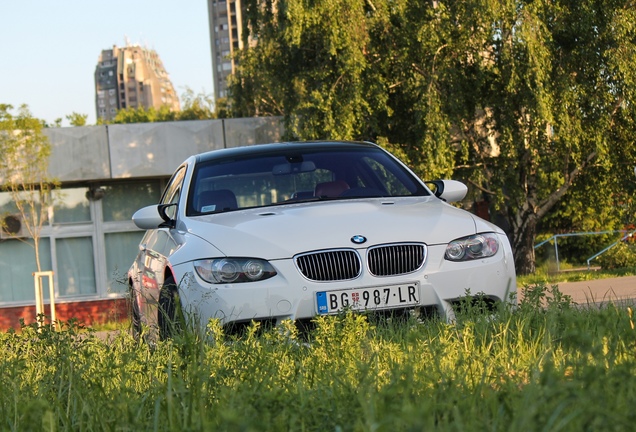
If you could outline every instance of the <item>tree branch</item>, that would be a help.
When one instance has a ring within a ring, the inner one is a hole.
[[[495,196],[499,193],[486,188],[482,186],[471,180],[468,180],[468,184],[469,183],[479,190],[487,194]],[[510,199],[510,197],[504,193],[502,191],[502,195],[503,195],[505,199]]]
[[[597,155],[597,151],[594,151],[589,154],[584,162],[579,166],[573,169],[568,175],[564,184],[551,194],[542,202],[537,205],[537,216],[540,218],[544,216],[567,192],[574,182],[574,181]]]

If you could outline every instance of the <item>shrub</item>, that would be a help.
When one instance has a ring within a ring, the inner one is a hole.
[[[632,267],[636,267],[636,247],[627,244],[623,242],[621,242],[597,258],[597,262],[601,267],[603,269],[615,269]]]

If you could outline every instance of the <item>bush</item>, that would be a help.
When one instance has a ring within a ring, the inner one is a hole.
[[[603,269],[615,269],[632,267],[636,267],[636,247],[627,244],[623,242],[621,242],[597,258],[597,262],[601,267]]]

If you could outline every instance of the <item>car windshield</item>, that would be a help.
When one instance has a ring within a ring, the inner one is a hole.
[[[258,153],[227,159],[213,159],[196,165],[188,197],[187,212],[189,216],[247,208],[296,203],[304,201],[429,195],[427,191],[415,177],[383,150],[373,147],[349,148],[340,150],[332,147],[327,149],[310,148],[305,151],[297,149],[288,152]]]

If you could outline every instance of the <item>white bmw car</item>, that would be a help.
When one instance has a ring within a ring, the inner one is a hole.
[[[447,203],[462,200],[467,186],[454,180],[438,180],[433,191],[399,160],[375,144],[346,142],[308,142],[268,144],[213,151],[190,157],[176,170],[165,190],[159,204],[139,209],[132,218],[139,228],[147,230],[129,274],[132,303],[132,321],[136,332],[145,324],[164,338],[170,335],[173,322],[184,315],[196,317],[203,324],[216,317],[226,326],[259,321],[275,324],[284,319],[306,321],[320,315],[336,314],[346,309],[356,311],[432,311],[449,320],[453,315],[453,304],[469,291],[493,302],[510,301],[516,289],[513,255],[505,233],[494,225]]]

